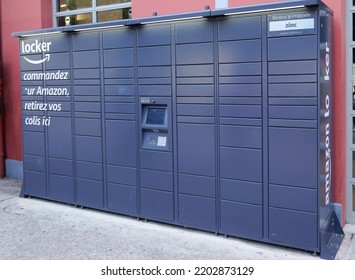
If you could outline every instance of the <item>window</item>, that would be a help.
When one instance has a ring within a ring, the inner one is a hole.
[[[54,9],[54,26],[59,26],[74,25],[117,20],[124,19],[129,19],[131,16],[131,0],[54,0],[53,5]]]

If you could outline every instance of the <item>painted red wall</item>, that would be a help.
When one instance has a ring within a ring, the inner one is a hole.
[[[199,11],[204,10],[206,6],[210,6],[213,10],[215,6],[215,0],[177,0],[179,1],[171,0],[132,0],[132,17],[135,18],[148,17],[152,16],[152,12],[156,12],[160,15],[173,14],[186,12]]]
[[[52,23],[52,0],[23,0],[19,1],[7,0],[1,0],[0,26],[1,30],[1,51],[3,87],[4,126],[5,158],[15,160],[22,160],[22,142],[21,123],[20,92],[19,59],[18,38],[14,38],[10,35],[14,32],[50,27]]]
[[[160,15],[172,14],[177,13],[197,11],[204,10],[205,6],[210,6],[211,10],[215,8],[215,0],[178,0],[180,1],[172,0],[149,0],[151,1],[143,0],[132,0],[132,17],[134,18],[147,17],[151,16],[153,12],[157,12],[159,16]],[[229,7],[250,5],[268,3],[275,2],[290,1],[288,0],[228,0]]]
[[[291,2],[288,0],[229,0],[229,7],[242,6],[250,5],[261,4],[269,3],[282,2]]]

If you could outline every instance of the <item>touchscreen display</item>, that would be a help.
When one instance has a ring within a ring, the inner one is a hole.
[[[148,108],[146,124],[159,125],[164,125],[165,120],[165,116],[166,108]]]

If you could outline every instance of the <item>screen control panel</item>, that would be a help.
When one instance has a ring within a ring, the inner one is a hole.
[[[169,108],[168,104],[163,102],[159,102],[155,99],[148,98],[142,98],[141,101],[142,123],[141,122],[142,134],[142,148],[146,149],[163,150],[169,150]]]

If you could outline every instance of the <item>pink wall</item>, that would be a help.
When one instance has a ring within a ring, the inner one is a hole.
[[[229,5],[230,7],[241,6],[251,5],[260,4],[270,3],[281,2],[290,2],[287,0],[229,0]]]
[[[160,15],[172,14],[177,13],[197,11],[204,10],[205,6],[210,6],[213,10],[215,7],[215,0],[178,0],[180,1],[172,0],[149,0],[151,1],[143,0],[132,0],[132,17],[134,18],[147,17],[151,16],[153,12],[157,12],[159,16]],[[286,0],[229,0],[229,7],[250,5],[266,3],[288,1]]]
[[[177,0],[179,1],[171,0],[132,0],[132,17],[135,18],[147,17],[152,16],[152,12],[156,12],[160,15],[172,14],[179,13],[197,11],[204,10],[205,6],[209,5],[212,8],[216,7],[214,6],[215,0]]]
[[[19,58],[18,39],[11,36],[13,32],[50,27],[52,19],[52,11],[51,0],[24,0],[20,1],[6,0],[1,0],[1,12],[0,16],[1,38],[1,52],[3,84],[4,124],[5,157],[9,159],[18,160],[22,160],[22,147],[20,93]]]

